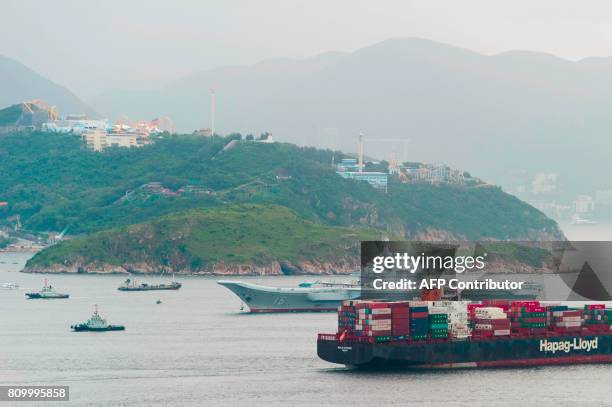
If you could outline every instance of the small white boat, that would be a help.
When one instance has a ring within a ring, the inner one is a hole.
[[[19,285],[15,283],[6,282],[0,284],[0,288],[5,289],[18,289],[19,287]]]

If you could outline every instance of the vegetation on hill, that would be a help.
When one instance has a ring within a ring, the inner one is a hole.
[[[223,264],[266,266],[278,261],[284,273],[302,269],[299,264],[315,260],[320,263],[337,264],[349,258],[355,268],[358,261],[360,240],[371,240],[379,238],[380,232],[372,229],[331,227],[303,219],[287,208],[273,205],[255,205],[246,204],[228,206],[220,208],[196,209],[169,215],[148,222],[100,232],[60,243],[41,252],[28,261],[26,270],[43,267],[84,266],[91,270],[127,267],[131,272],[166,269],[172,272],[211,272],[214,265]]]
[[[238,143],[234,148],[223,150],[229,139],[217,137],[213,140],[198,136],[168,136],[147,147],[136,149],[113,148],[100,153],[87,150],[80,139],[73,135],[34,133],[19,133],[0,137],[0,161],[4,170],[0,181],[0,200],[9,202],[8,208],[0,214],[0,222],[18,213],[25,228],[38,231],[70,229],[70,234],[84,234],[146,221],[167,214],[191,209],[245,203],[274,204],[289,208],[305,219],[332,226],[360,226],[376,228],[391,234],[408,237],[425,237],[433,231],[443,231],[447,236],[474,239],[524,239],[561,236],[556,224],[536,209],[495,187],[468,187],[462,186],[390,183],[388,194],[375,189],[365,182],[341,179],[330,165],[333,154],[337,160],[341,153],[280,143],[269,144],[249,142]],[[147,183],[160,183],[152,190]]]
[[[22,109],[21,105],[17,104],[18,105],[14,105],[1,109],[0,110],[0,126],[7,126],[12,125],[18,120],[22,113]]]

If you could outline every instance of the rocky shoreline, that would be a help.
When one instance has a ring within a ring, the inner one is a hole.
[[[134,264],[114,265],[106,263],[91,263],[87,264],[77,263],[68,265],[62,264],[53,264],[48,266],[32,265],[26,265],[21,272],[28,273],[73,274],[158,274],[162,272],[179,275],[210,276],[271,276],[294,275],[344,275],[358,272],[360,268],[359,258],[353,259],[344,259],[334,262],[328,262],[306,261],[295,263],[284,261],[275,261],[267,265],[245,264],[235,264],[217,263],[197,269],[183,268],[178,270],[158,264],[138,263]]]

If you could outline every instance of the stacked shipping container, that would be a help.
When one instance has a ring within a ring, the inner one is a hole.
[[[506,336],[510,335],[510,321],[508,318],[507,311],[497,305],[496,307],[479,307],[474,309],[474,318],[475,316],[473,335],[481,337],[502,336]]]
[[[401,339],[408,339],[410,332],[410,313],[409,304],[405,302],[393,302],[395,303],[390,303],[392,314],[391,322],[392,334],[393,337]]]
[[[581,332],[583,320],[583,312],[580,310],[570,310],[568,306],[562,305],[555,305],[547,307],[548,313],[547,321],[549,330],[554,332],[563,334],[566,333],[570,333]]]
[[[427,339],[429,328],[429,312],[427,302],[412,302],[410,305],[410,324],[411,338],[414,340],[423,340]]]
[[[612,328],[612,320],[609,318],[611,310],[606,311],[605,306],[598,304],[593,305],[584,305],[584,321],[587,328],[591,331],[599,333],[609,332]]]
[[[429,333],[432,339],[442,339],[448,337],[448,331],[449,327],[448,320],[448,312],[446,308],[436,307],[430,307],[429,310],[428,320],[429,324]]]
[[[541,306],[538,301],[520,301],[511,303],[510,316],[512,324],[512,332],[515,333],[529,335],[536,335],[545,333],[547,326],[547,309]]]
[[[612,331],[612,310],[606,309],[604,305],[585,305],[583,309],[572,309],[565,305],[542,305],[536,301],[497,301],[480,304],[468,304],[464,302],[440,301],[433,302],[417,301],[400,301],[392,302],[349,300],[343,302],[338,311],[338,338],[355,337],[374,342],[399,341],[421,341],[431,339],[442,340],[450,338],[454,340],[464,340],[470,337],[477,338],[520,336],[536,336],[588,332],[598,333]]]

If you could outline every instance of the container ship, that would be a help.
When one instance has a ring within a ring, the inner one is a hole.
[[[477,367],[503,367],[594,363],[612,363],[612,309],[608,309],[602,304],[592,304],[573,309],[565,305],[545,305],[535,301],[509,301],[497,300],[474,303],[455,301],[403,301],[389,302],[353,300],[343,302],[338,309],[338,330],[334,334],[318,334],[317,349],[318,356],[328,362],[358,367],[460,368]]]

